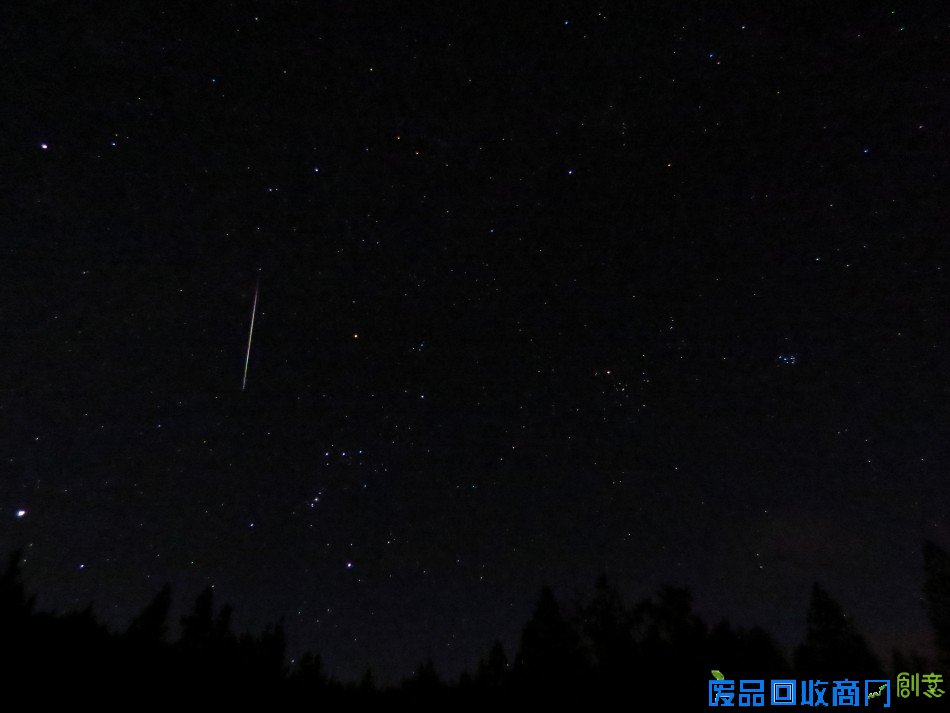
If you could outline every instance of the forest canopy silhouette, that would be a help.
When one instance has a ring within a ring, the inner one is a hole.
[[[734,626],[725,619],[711,626],[693,612],[690,591],[666,585],[654,596],[629,606],[603,574],[586,601],[565,605],[548,586],[541,589],[531,619],[525,624],[516,650],[509,653],[495,640],[475,668],[450,682],[438,674],[438,662],[426,661],[398,685],[380,686],[369,669],[359,681],[340,681],[329,675],[319,654],[310,651],[291,663],[285,657],[285,626],[279,621],[258,634],[234,632],[230,605],[217,606],[211,587],[201,592],[189,613],[181,617],[179,638],[170,640],[172,592],[166,585],[123,632],[110,631],[97,621],[92,609],[62,613],[39,611],[23,580],[21,552],[14,553],[0,579],[0,629],[6,663],[3,678],[24,688],[111,691],[150,692],[155,696],[185,693],[238,700],[258,696],[291,701],[431,705],[480,708],[500,701],[554,701],[581,705],[599,699],[674,703],[704,708],[711,669],[726,671],[730,678],[863,679],[892,678],[902,671],[946,673],[950,663],[950,554],[929,540],[923,547],[924,599],[934,634],[936,661],[928,661],[915,653],[894,649],[886,662],[880,659],[834,597],[819,584],[813,585],[802,641],[787,654],[763,628]],[[923,710],[936,700],[901,700],[902,709],[917,703]]]

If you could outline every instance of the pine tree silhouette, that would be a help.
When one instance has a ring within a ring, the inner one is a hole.
[[[166,584],[156,596],[131,623],[127,631],[127,637],[138,642],[151,644],[164,641],[168,631],[167,622],[172,600],[170,586]]]
[[[734,629],[728,621],[722,620],[710,633],[708,646],[709,656],[707,668],[728,671],[731,678],[746,678],[750,679],[786,676],[791,674],[791,668],[778,645],[767,632],[758,627]]]
[[[924,559],[924,593],[928,616],[933,628],[938,663],[945,670],[950,669],[950,554],[928,539],[924,545],[923,551]]]
[[[475,686],[482,690],[493,691],[499,691],[505,687],[508,681],[509,673],[508,661],[501,643],[496,640],[493,644],[487,656],[479,662],[474,679]]]
[[[652,698],[656,704],[668,702],[670,694],[685,701],[704,701],[709,670],[707,626],[692,610],[692,597],[687,589],[667,586],[662,588],[655,600],[645,600],[634,608],[634,632],[638,642],[637,677],[641,699]]]
[[[563,616],[559,605],[551,589],[545,586],[541,592],[533,615],[523,631],[512,674],[513,683],[519,692],[565,700],[575,700],[587,682],[588,669],[581,650],[579,638],[575,630]]]
[[[597,580],[593,599],[580,610],[578,617],[579,629],[589,662],[594,672],[593,685],[606,693],[606,689],[614,690],[626,686],[637,665],[637,648],[633,635],[633,615],[626,607],[619,592],[609,584],[606,575],[602,574]]]
[[[639,706],[704,703],[709,670],[719,668],[734,678],[766,678],[791,675],[788,664],[776,642],[762,628],[737,628],[722,620],[711,632],[692,610],[690,592],[670,586],[630,609],[604,576],[598,580],[592,597],[566,616],[550,588],[542,588],[531,618],[525,626],[511,667],[500,642],[495,641],[472,675],[463,674],[456,684],[445,684],[430,659],[398,687],[379,688],[369,669],[360,682],[343,684],[327,675],[321,657],[308,652],[291,671],[284,665],[285,631],[280,621],[257,635],[232,633],[232,607],[225,605],[216,614],[213,590],[207,588],[197,597],[192,611],[181,618],[181,637],[176,643],[166,641],[172,592],[165,586],[121,634],[113,634],[97,621],[91,608],[59,615],[37,611],[23,584],[19,553],[15,553],[0,576],[0,654],[5,655],[4,679],[41,690],[53,680],[61,687],[97,687],[123,693],[135,704],[186,693],[220,704],[234,702],[246,705],[258,695],[272,704],[280,701],[329,707],[385,705],[479,710],[501,705],[596,707],[599,699],[636,701]],[[795,678],[882,678],[880,663],[839,604],[816,583],[808,606],[806,636],[794,652]],[[950,623],[950,555],[929,541],[924,545],[925,595],[940,654],[946,658]],[[931,670],[920,657],[894,650],[891,661],[893,672]]]
[[[27,597],[22,579],[22,551],[15,551],[8,559],[7,567],[0,576],[0,626],[21,626],[32,613],[35,605],[35,597]]]
[[[858,633],[854,624],[845,614],[840,604],[829,595],[817,582],[813,587],[811,599],[807,615],[807,627],[805,641],[794,651],[795,672],[802,678],[826,678],[830,676],[870,678],[880,678],[883,673],[881,664],[873,654],[864,638]]]

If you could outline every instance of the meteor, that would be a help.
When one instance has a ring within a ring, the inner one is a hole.
[[[242,383],[242,390],[243,392],[246,388],[249,360],[256,314],[260,283],[260,268],[259,270],[254,295],[248,341],[246,355],[244,371]]]

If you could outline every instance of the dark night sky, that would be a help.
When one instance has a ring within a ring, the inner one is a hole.
[[[921,597],[923,540],[948,546],[947,293],[949,16],[893,3],[838,11],[812,1],[775,13],[758,3],[414,3],[388,7],[360,2],[65,2],[3,3],[0,86],[0,547],[25,547],[25,577],[42,605],[59,610],[88,604],[113,626],[124,626],[167,581],[183,609],[206,584],[235,607],[237,625],[256,629],[285,615],[293,655],[311,647],[345,678],[371,664],[384,680],[406,674],[427,657],[448,675],[472,666],[497,636],[511,649],[545,582],[564,599],[588,594],[603,570],[632,600],[671,583],[690,587],[701,615],[763,625],[788,646],[801,639],[810,586],[819,580],[845,607],[885,658],[893,644],[931,651]],[[245,392],[240,389],[257,274],[261,288]]]

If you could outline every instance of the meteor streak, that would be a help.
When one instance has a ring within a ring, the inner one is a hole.
[[[243,392],[246,388],[249,360],[255,319],[257,306],[260,283],[260,268],[259,270],[255,289],[249,333],[245,363],[242,385],[242,390]]]

